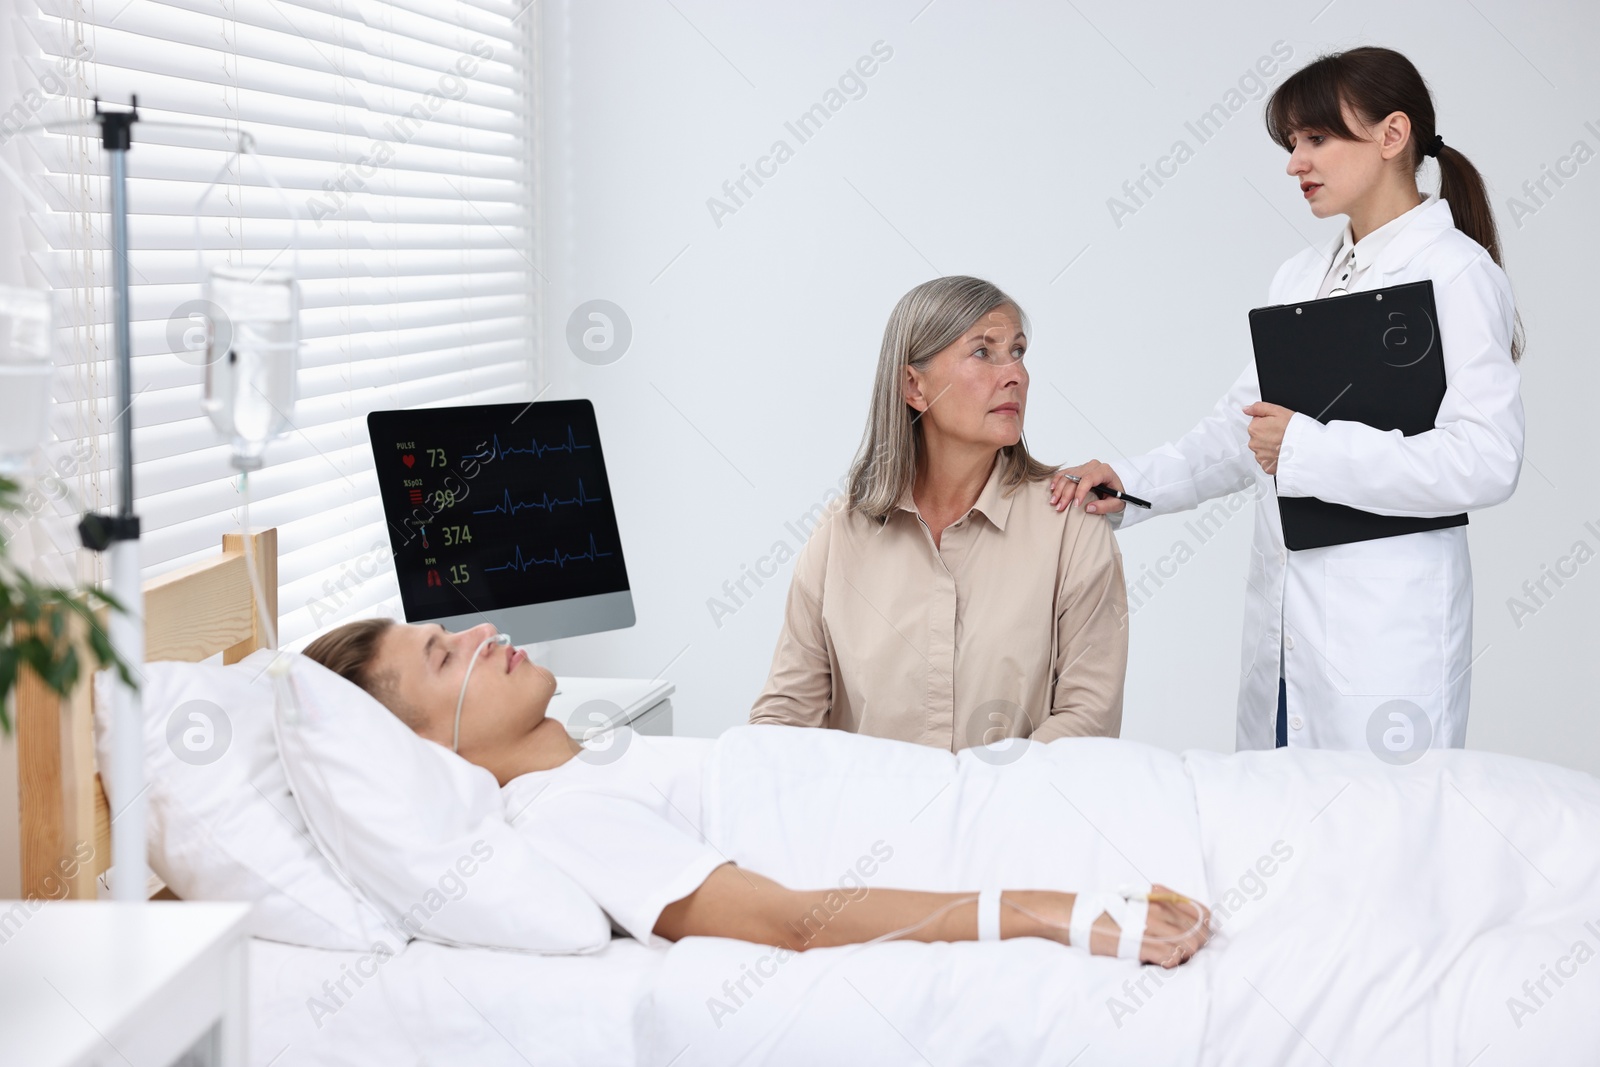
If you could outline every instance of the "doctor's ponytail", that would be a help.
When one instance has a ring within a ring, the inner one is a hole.
[[[1413,172],[1421,167],[1425,154],[1436,154],[1440,175],[1440,197],[1449,203],[1455,227],[1484,248],[1498,266],[1504,267],[1498,233],[1485,184],[1480,174],[1466,156],[1439,138],[1431,95],[1419,71],[1405,56],[1388,48],[1364,46],[1318,58],[1286,79],[1269,98],[1264,115],[1269,136],[1280,146],[1292,151],[1292,133],[1298,129],[1315,130],[1347,140],[1359,139],[1343,119],[1342,102],[1371,124],[1396,111],[1404,112],[1411,121],[1410,160]],[[1511,348],[1512,360],[1519,360],[1524,345],[1519,315],[1514,326]]]

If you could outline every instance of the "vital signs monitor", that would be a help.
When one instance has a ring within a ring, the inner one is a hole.
[[[436,622],[453,631],[490,621],[521,644],[632,626],[635,616],[594,409],[588,399],[378,411],[368,414],[368,428],[406,621]]]

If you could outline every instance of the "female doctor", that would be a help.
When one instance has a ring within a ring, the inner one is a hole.
[[[1295,552],[1286,550],[1276,497],[1309,496],[1387,516],[1445,517],[1505,501],[1517,485],[1525,430],[1519,388],[1520,331],[1485,188],[1476,168],[1437,134],[1430,92],[1410,60],[1387,48],[1362,47],[1320,58],[1287,79],[1267,102],[1268,134],[1290,153],[1287,169],[1316,217],[1348,216],[1342,237],[1323,248],[1308,248],[1282,265],[1271,284],[1269,304],[1296,302],[1432,279],[1448,386],[1433,429],[1409,437],[1348,421],[1329,421],[1262,402],[1253,361],[1206,418],[1181,439],[1112,466],[1096,461],[1066,470],[1052,485],[1052,505],[1108,514],[1119,528],[1154,514],[1182,511],[1256,484],[1258,501],[1247,583],[1236,747],[1369,748],[1388,762],[1410,762],[1430,747],[1463,746],[1469,706],[1473,595],[1465,526]],[[1441,195],[1421,197],[1415,179],[1424,155],[1438,158]],[[1154,508],[1126,511],[1121,500],[1091,494],[1099,484],[1149,499]]]

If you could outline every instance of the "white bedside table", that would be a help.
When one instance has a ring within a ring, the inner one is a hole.
[[[546,716],[564,722],[570,735],[581,738],[590,730],[628,724],[639,734],[665,736],[672,735],[672,708],[670,697],[676,686],[662,679],[648,680],[571,677],[561,676],[557,679],[558,690],[551,700]]]
[[[185,1067],[243,1067],[246,1061],[247,904],[162,901],[139,904],[90,901],[25,902],[0,900],[0,1064],[39,1067],[167,1067],[181,1060]]]

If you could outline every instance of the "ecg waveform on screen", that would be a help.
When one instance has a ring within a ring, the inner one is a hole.
[[[588,539],[588,551],[570,555],[556,548],[551,558],[523,557],[520,546],[515,546],[513,559],[499,565],[483,567],[484,573],[511,570],[523,572],[536,565],[553,565],[564,568],[567,563],[579,560],[593,562],[600,558],[612,556],[613,552],[600,552],[597,548],[592,533]]]
[[[497,434],[492,436],[492,444],[477,453],[462,455],[464,460],[502,459],[512,455],[530,455],[541,459],[546,452],[558,451],[574,454],[578,451],[590,450],[593,446],[588,444],[577,444],[570,423],[567,427],[566,441],[560,444],[540,444],[537,438],[530,438],[530,445],[526,448],[518,448],[501,445]]]
[[[604,497],[588,496],[580,478],[576,496],[569,498],[551,498],[548,493],[542,493],[540,500],[526,501],[512,501],[510,491],[505,489],[502,502],[491,507],[472,511],[474,515],[497,514],[512,516],[521,510],[540,509],[550,512],[559,506],[585,505],[603,502]]]

